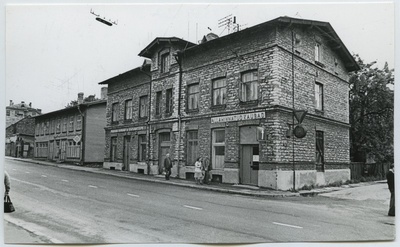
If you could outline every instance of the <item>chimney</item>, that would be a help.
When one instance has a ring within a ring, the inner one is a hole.
[[[107,87],[102,87],[101,90],[101,100],[107,99],[108,89]]]
[[[82,104],[83,102],[84,93],[83,92],[79,92],[81,93],[78,93],[78,104]]]
[[[88,98],[88,102],[93,102],[95,98],[95,95],[89,95]]]
[[[11,99],[10,101],[10,106],[14,105],[13,104],[13,101]]]
[[[30,109],[32,107],[32,103],[30,101],[29,105]]]

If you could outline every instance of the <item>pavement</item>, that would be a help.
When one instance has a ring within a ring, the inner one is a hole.
[[[212,183],[208,185],[197,185],[194,181],[175,178],[171,178],[167,181],[163,175],[149,175],[141,174],[125,171],[111,170],[95,167],[91,167],[45,161],[32,159],[22,158],[6,157],[6,159],[32,163],[49,166],[57,167],[65,169],[76,170],[119,177],[169,185],[226,193],[260,197],[288,197],[311,196],[322,195],[322,196],[356,200],[374,200],[381,201],[386,205],[391,194],[380,192],[384,189],[387,190],[386,180],[360,183],[356,184],[343,185],[339,187],[329,187],[317,188],[310,190],[301,190],[296,192],[275,190],[256,187],[257,186],[236,185],[216,183]],[[37,234],[28,231],[12,221],[11,217],[5,215],[3,220],[5,232],[5,242],[34,243],[53,242],[50,240],[45,240]],[[371,187],[363,188],[367,186]]]

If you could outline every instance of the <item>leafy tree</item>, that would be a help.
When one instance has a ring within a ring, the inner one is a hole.
[[[84,98],[83,101],[83,103],[86,103],[95,101],[100,100],[94,95],[89,95],[89,96]],[[73,100],[64,107],[67,108],[73,107],[78,105],[78,100]]]
[[[365,162],[367,154],[373,156],[376,162],[393,162],[394,158],[394,148],[393,144],[394,136],[394,90],[394,69],[389,69],[387,62],[382,70],[373,65],[377,62],[366,63],[357,55],[354,56],[361,69],[357,72],[353,72],[350,76],[350,92],[349,96],[350,104],[350,121],[351,127],[350,131],[351,155],[351,161]]]

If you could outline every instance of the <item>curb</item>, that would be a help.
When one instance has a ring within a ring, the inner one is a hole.
[[[201,190],[205,190],[224,193],[244,195],[246,196],[265,197],[298,197],[303,194],[301,192],[291,193],[262,194],[262,192],[258,193],[253,193],[249,191],[242,191],[230,189],[212,187],[202,186],[198,186],[194,184],[187,184],[161,180],[148,178],[143,178],[125,175],[126,174],[116,174],[110,173],[105,170],[98,170],[80,169],[76,169],[72,166],[70,167],[61,163],[59,164],[55,164],[48,162],[43,162],[35,160],[28,160],[16,158],[5,157],[10,160],[15,160],[28,163],[32,163],[40,165],[51,166],[65,169],[82,171],[87,172],[99,174],[110,175],[110,176],[119,177],[138,180],[143,181],[170,185],[184,187]]]

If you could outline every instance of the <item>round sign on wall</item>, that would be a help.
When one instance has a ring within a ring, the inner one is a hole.
[[[300,125],[297,125],[294,129],[293,131],[295,136],[298,138],[302,138],[306,136],[307,131]]]

